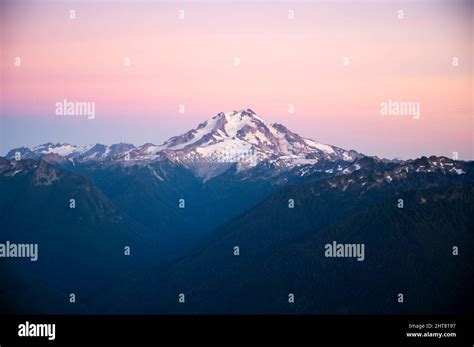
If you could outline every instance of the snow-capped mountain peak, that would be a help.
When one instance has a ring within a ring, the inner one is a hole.
[[[63,157],[71,155],[75,153],[82,153],[90,149],[93,146],[88,146],[80,147],[66,143],[61,144],[61,143],[54,144],[52,143],[47,143],[42,145],[36,146],[32,148],[32,152],[40,153],[45,154],[57,154]]]
[[[180,150],[192,145],[197,146],[205,144],[211,140],[222,140],[226,138],[232,138],[241,135],[240,131],[244,128],[253,128],[265,126],[268,124],[260,118],[250,109],[228,112],[222,112],[208,120],[198,125],[196,129],[193,129],[179,136],[172,137],[164,143],[161,147],[167,149]]]
[[[238,111],[222,112],[200,124],[195,128],[179,136],[172,137],[161,146],[159,150],[167,149],[175,151],[182,160],[196,162],[238,162],[242,166],[250,166],[263,159],[276,160],[283,160],[290,164],[303,164],[314,163],[321,159],[352,161],[360,155],[353,151],[346,151],[339,148],[304,138],[292,132],[279,123],[272,124],[259,117],[251,108]]]

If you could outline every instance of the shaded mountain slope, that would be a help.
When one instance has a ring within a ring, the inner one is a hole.
[[[2,277],[7,279],[9,285],[2,286],[1,302],[13,304],[16,312],[21,312],[23,308],[34,311],[43,307],[61,309],[66,301],[66,293],[73,292],[80,296],[93,295],[97,287],[115,278],[118,274],[136,269],[139,263],[151,264],[156,246],[146,239],[146,230],[124,214],[98,189],[86,179],[55,167],[43,161],[23,160],[18,162],[0,159],[0,190],[2,194],[0,205],[1,242],[38,244],[38,260],[34,262],[24,258],[2,258]],[[133,259],[124,256],[124,246],[130,246],[135,255]],[[54,303],[34,299],[38,297],[46,298],[51,296],[55,298]],[[75,199],[75,208],[70,208],[70,199]],[[87,309],[78,305],[72,309]]]
[[[232,242],[222,239],[220,243],[212,243],[147,279],[147,286],[139,280],[135,283],[143,298],[150,287],[160,294],[155,304],[142,309],[150,311],[192,313],[451,313],[470,312],[473,307],[469,294],[473,288],[474,260],[470,251],[474,245],[473,225],[474,205],[474,189],[472,185],[465,187],[454,186],[431,190],[416,190],[403,196],[407,206],[400,210],[391,202],[378,203],[328,227],[313,230],[290,242],[280,242],[257,254],[247,252],[247,247],[241,247],[240,256],[233,255]],[[344,243],[365,243],[365,261],[359,262],[351,258],[325,258],[324,245],[333,241]],[[177,295],[182,292],[187,294],[187,304],[178,304]],[[294,304],[288,304],[288,293],[294,293],[297,298]],[[403,293],[405,298],[403,305],[397,302],[397,293]],[[452,246],[459,246],[459,256],[452,255]],[[141,307],[139,299],[133,307]]]

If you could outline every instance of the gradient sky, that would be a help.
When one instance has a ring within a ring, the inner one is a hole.
[[[219,112],[251,108],[264,119],[283,124],[293,131],[308,138],[371,155],[410,158],[433,154],[450,156],[457,151],[460,159],[473,159],[473,5],[474,1],[443,0],[423,1],[334,1],[285,2],[265,1],[229,2],[197,1],[193,2],[121,1],[7,1],[0,3],[1,82],[1,155],[16,146],[33,146],[47,142],[65,142],[78,144],[129,142],[138,145],[149,142],[160,144],[169,137],[186,131]],[[64,99],[96,102],[96,118],[92,120],[80,116],[64,117],[55,115],[55,103]],[[380,115],[380,103],[387,100],[421,102],[421,119],[415,120],[409,117]],[[69,19],[70,9],[76,10],[76,20]],[[15,67],[16,56],[22,57],[22,66]],[[130,57],[131,67],[124,66],[124,57]],[[459,67],[452,66],[452,57],[458,57]],[[287,19],[289,9],[294,10],[294,20]],[[178,113],[180,103],[185,105],[185,114]],[[179,9],[184,9],[184,19],[178,19]],[[343,66],[343,57],[349,57],[349,66]],[[404,19],[397,18],[399,9],[404,11]],[[294,105],[294,114],[287,112],[290,104]],[[233,66],[236,56],[240,61],[239,67]]]

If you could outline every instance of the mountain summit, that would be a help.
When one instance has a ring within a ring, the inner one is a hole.
[[[321,159],[353,161],[360,156],[357,152],[345,150],[304,138],[292,132],[282,125],[277,123],[271,124],[262,119],[251,109],[221,113],[202,123],[198,127],[179,136],[173,137],[166,141],[158,150],[171,150],[177,152],[182,159],[195,161],[232,162],[254,164],[259,161],[267,159],[276,160],[284,160],[289,164],[312,164]]]

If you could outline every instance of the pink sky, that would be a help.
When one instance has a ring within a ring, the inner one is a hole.
[[[12,147],[50,142],[69,142],[74,144],[129,142],[139,145],[148,142],[161,143],[169,137],[186,131],[219,112],[250,107],[266,120],[283,124],[295,132],[318,141],[378,156],[407,158],[433,154],[450,156],[457,151],[461,159],[473,159],[472,92],[472,1],[398,1],[228,2],[106,2],[102,1],[74,2],[5,1],[0,5],[1,19],[2,155]],[[95,102],[97,115],[95,120],[57,117],[54,104],[64,99]],[[422,115],[417,121],[408,117],[380,115],[380,103],[389,100],[420,102]],[[20,67],[13,66],[17,55],[23,60]],[[76,20],[69,19],[70,9],[76,10]],[[179,104],[185,104],[185,114],[178,114]],[[296,14],[293,20],[287,19],[290,8]],[[452,66],[452,57],[458,57],[459,67]],[[125,56],[130,58],[131,66],[123,66]],[[184,19],[178,19],[179,9],[184,9]],[[400,9],[404,11],[404,19],[396,18]],[[349,66],[343,66],[343,57],[349,57]],[[294,105],[295,113],[288,113],[289,104]],[[240,59],[240,66],[234,67],[234,58]]]

